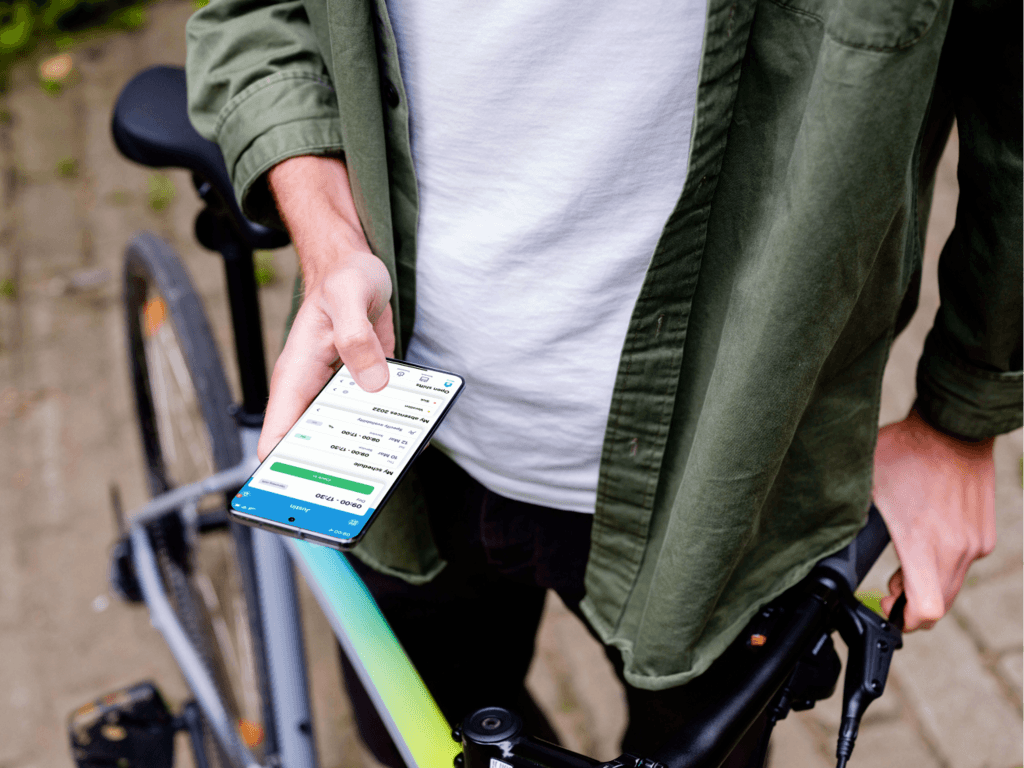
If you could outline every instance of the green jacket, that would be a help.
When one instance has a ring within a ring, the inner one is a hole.
[[[869,500],[882,375],[894,334],[915,306],[932,178],[955,111],[960,135],[960,201],[956,224],[941,261],[942,304],[918,369],[918,410],[937,427],[968,438],[1008,432],[1022,422],[1022,186],[1021,3],[979,8],[943,0],[710,0],[687,182],[653,256],[622,350],[604,444],[583,611],[604,640],[623,651],[627,681],[651,690],[682,684],[704,671],[761,605],[801,579],[815,560],[845,545],[862,525]],[[344,154],[368,242],[390,271],[396,288],[392,301],[400,349],[408,341],[414,319],[417,187],[409,146],[408,115],[395,42],[383,0],[214,0],[187,25],[191,117],[201,133],[219,142],[244,210],[256,220],[278,221],[263,174],[286,157],[312,153]],[[431,540],[412,479],[357,550],[367,563],[414,581],[428,579],[443,566]]]

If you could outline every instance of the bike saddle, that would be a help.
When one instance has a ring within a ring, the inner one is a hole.
[[[127,159],[151,167],[179,167],[188,169],[210,184],[223,201],[225,212],[235,230],[244,242],[254,248],[274,248],[286,245],[289,241],[288,234],[252,222],[241,213],[219,146],[196,133],[188,117],[185,72],[179,67],[156,66],[139,73],[122,89],[113,111],[112,132],[116,146]]]

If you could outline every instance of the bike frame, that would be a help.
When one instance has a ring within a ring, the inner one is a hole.
[[[280,764],[293,768],[312,768],[318,764],[314,746],[301,624],[293,564],[302,572],[336,635],[383,718],[389,732],[410,768],[450,765],[460,747],[451,739],[449,726],[360,579],[339,551],[254,529],[253,548],[262,616],[263,642],[268,668]],[[213,679],[177,617],[162,586],[154,552],[145,526],[172,511],[195,506],[202,497],[235,491],[249,477],[257,463],[252,453],[240,464],[200,482],[174,489],[152,500],[131,517],[130,536],[135,571],[155,628],[161,633],[229,761],[239,768],[254,768],[259,764],[241,740],[220,698]]]

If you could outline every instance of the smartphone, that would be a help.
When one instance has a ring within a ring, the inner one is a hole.
[[[462,392],[464,381],[459,375],[388,359],[389,383],[383,390],[371,394],[359,388],[343,365],[231,501],[233,516],[241,522],[340,549],[350,548],[357,543]]]

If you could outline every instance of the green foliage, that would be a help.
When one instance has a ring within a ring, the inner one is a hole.
[[[0,13],[0,52],[15,52],[27,46],[30,41],[35,22],[32,11],[32,7],[27,3],[17,3]]]
[[[268,285],[274,282],[276,278],[276,272],[273,261],[273,253],[269,251],[259,250],[254,252],[254,268],[257,285],[261,287]]]
[[[0,297],[7,298],[14,298],[17,294],[17,287],[15,281],[11,278],[0,279]]]
[[[877,590],[864,590],[855,593],[855,597],[868,608],[884,618],[886,618],[881,606],[881,601],[884,596],[883,593]]]
[[[136,5],[117,11],[111,18],[111,22],[115,25],[127,30],[133,30],[144,26],[146,19],[146,13],[144,8],[140,5]]]
[[[15,60],[30,53],[41,41],[51,41],[58,51],[66,50],[73,44],[76,33],[95,28],[135,29],[145,23],[145,12],[139,0],[17,0],[13,3],[0,0],[0,81],[6,81],[8,71]],[[59,93],[59,85],[54,91],[52,85],[44,83],[44,89]]]
[[[61,178],[66,179],[73,179],[78,177],[79,173],[79,163],[77,159],[69,157],[60,159],[56,166],[57,175]]]
[[[165,210],[175,198],[176,190],[173,181],[166,175],[157,173],[151,175],[149,179],[148,202],[151,209],[158,212]]]

